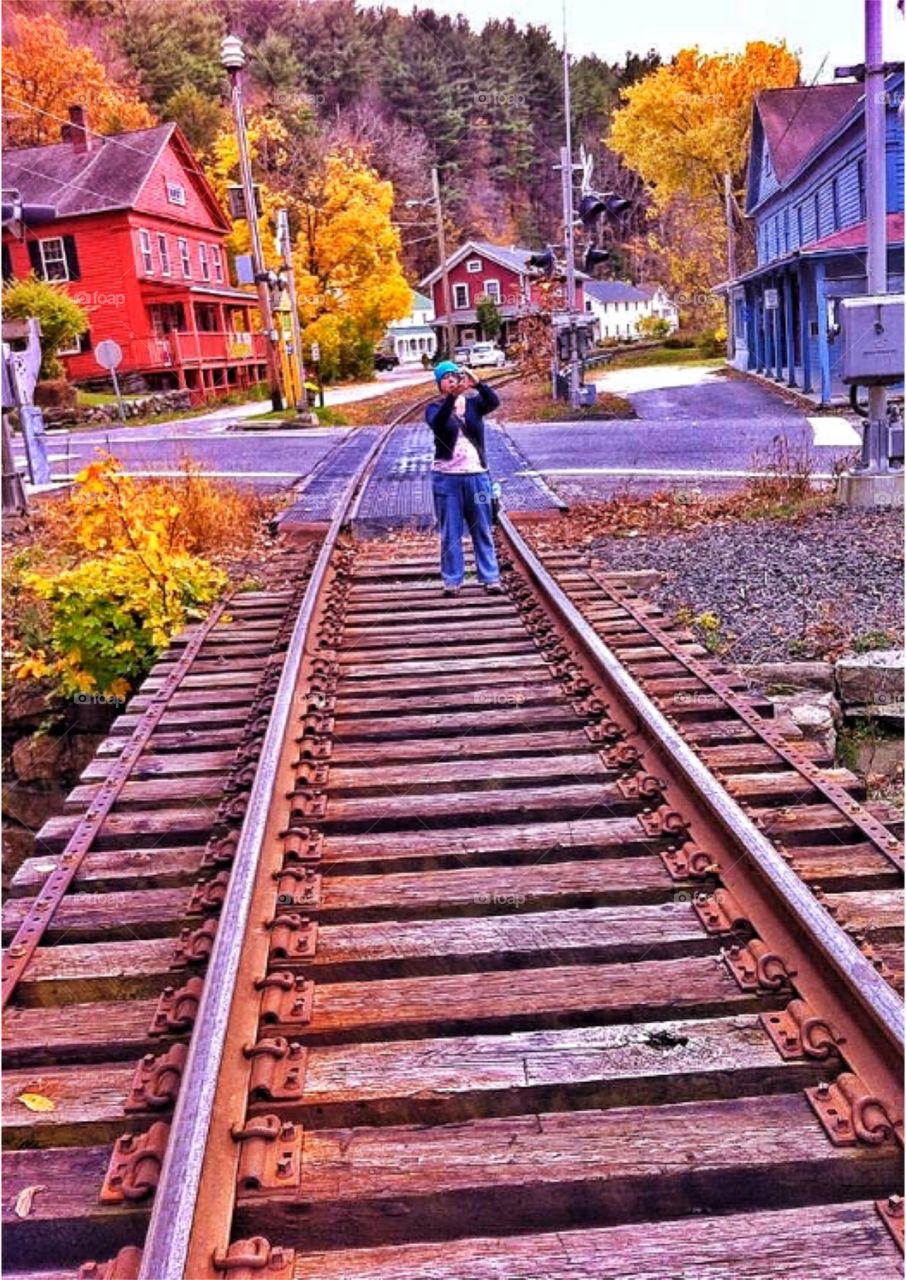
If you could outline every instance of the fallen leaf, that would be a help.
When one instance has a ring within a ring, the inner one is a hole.
[[[27,1217],[30,1213],[32,1208],[35,1195],[40,1192],[47,1189],[46,1185],[42,1184],[35,1184],[22,1189],[17,1196],[15,1202],[14,1211],[18,1217],[23,1218]]]
[[[49,1098],[39,1093],[27,1092],[18,1095],[18,1100],[29,1110],[35,1112],[49,1112],[55,1110],[55,1103]]]

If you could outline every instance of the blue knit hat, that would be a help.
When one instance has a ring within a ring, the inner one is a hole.
[[[449,360],[445,360],[440,362],[434,369],[434,374],[438,387],[444,376],[451,373],[455,374],[459,374],[459,368],[457,364]]]

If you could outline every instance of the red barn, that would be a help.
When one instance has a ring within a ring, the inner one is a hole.
[[[265,335],[251,331],[257,296],[230,286],[225,239],[231,227],[183,134],[175,123],[101,138],[89,130],[82,108],[73,107],[61,143],[4,152],[4,190],[17,189],[23,202],[53,205],[58,213],[53,223],[26,231],[24,242],[3,231],[3,279],[22,277],[32,272],[44,279],[60,281],[88,313],[90,327],[75,349],[61,354],[71,381],[78,383],[105,377],[92,352],[101,339],[114,339],[124,351],[119,374],[129,382],[137,374],[150,389],[189,388],[196,399],[249,386],[266,378]]]
[[[544,304],[556,311],[566,309],[565,285],[562,281],[544,282],[526,263],[535,250],[471,240],[451,254],[446,264],[450,285],[453,322],[457,345],[468,346],[482,338],[477,318],[477,303],[482,296],[494,301],[501,316],[502,330],[498,341],[505,346],[515,340],[518,319],[537,310],[542,303],[542,290],[549,290]],[[430,287],[435,317],[433,324],[443,345],[446,316],[442,271],[439,266],[420,283],[423,288]],[[583,285],[587,275],[577,271],[577,312],[585,313]]]

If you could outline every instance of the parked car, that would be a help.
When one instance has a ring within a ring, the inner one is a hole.
[[[392,369],[398,366],[400,362],[398,355],[385,351],[380,350],[375,352],[374,359],[374,368],[379,371],[384,371]]]
[[[506,361],[505,352],[493,342],[480,342],[474,344],[470,349],[468,361],[470,367],[503,367]]]
[[[472,349],[471,344],[460,346],[455,348],[453,356],[454,362],[461,365],[465,365],[469,364],[469,356]]]

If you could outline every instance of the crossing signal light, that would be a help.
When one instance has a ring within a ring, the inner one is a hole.
[[[593,231],[598,220],[603,214],[611,219],[629,207],[630,201],[611,192],[604,193],[589,193],[581,197],[578,209],[579,218],[586,230]]]
[[[608,250],[591,247],[586,250],[584,258],[583,267],[584,271],[589,274],[593,273],[596,267],[603,264],[609,260],[610,255]]]
[[[540,270],[549,280],[555,274],[556,266],[556,256],[552,246],[548,245],[544,250],[529,256],[527,260],[527,266]]]

